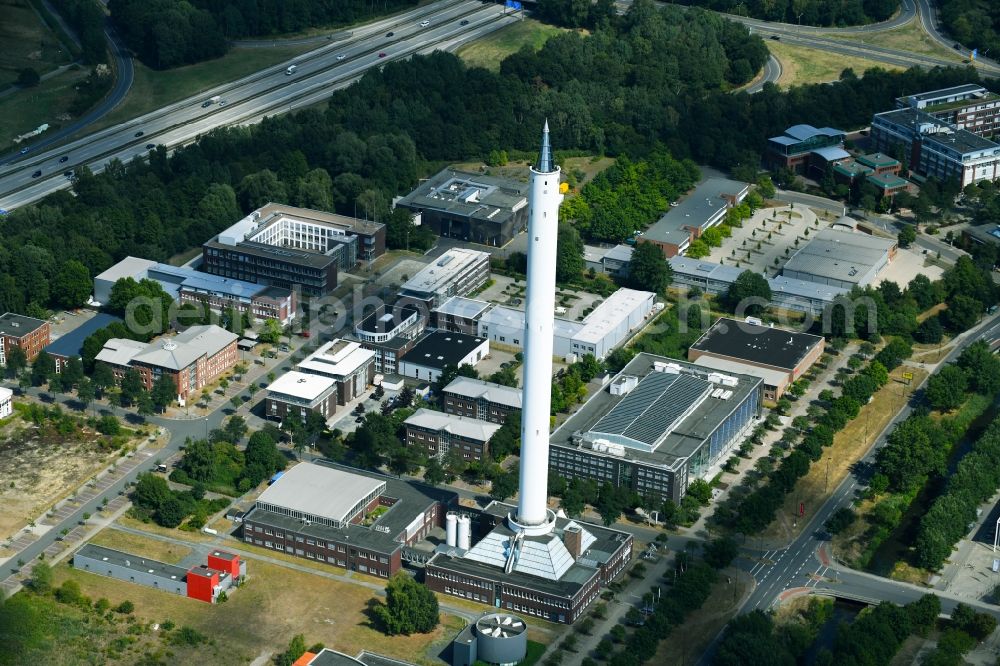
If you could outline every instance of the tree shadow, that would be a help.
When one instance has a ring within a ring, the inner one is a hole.
[[[378,615],[376,609],[386,604],[379,599],[375,598],[371,598],[366,602],[365,609],[361,612],[365,619],[358,624],[385,634],[386,629]]]

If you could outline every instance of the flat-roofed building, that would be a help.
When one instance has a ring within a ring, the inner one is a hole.
[[[977,84],[964,84],[957,86],[901,97],[896,100],[897,108],[911,108],[921,110],[939,119],[950,123],[961,129],[965,129],[981,136],[990,137],[1000,132],[1000,96]]]
[[[1000,177],[1000,144],[912,107],[875,114],[871,126],[871,140],[879,151],[886,152],[903,151],[907,156],[910,171],[926,177],[933,177],[943,180],[955,180],[963,187],[984,180],[995,180]]]
[[[8,312],[0,316],[0,365],[6,365],[7,354],[12,347],[17,346],[23,350],[28,361],[32,362],[44,348],[50,343],[51,327],[48,321]]]
[[[303,373],[296,371],[288,371],[268,385],[265,401],[265,414],[267,418],[282,421],[287,418],[299,418],[304,422],[309,411],[319,413],[326,421],[335,414],[337,405],[336,382],[333,378],[321,375]]]
[[[788,385],[803,375],[821,356],[825,347],[825,339],[821,336],[761,325],[729,318],[720,318],[688,349],[688,361],[724,372],[733,372],[760,377],[763,381],[763,395],[765,399],[774,400],[780,399]]]
[[[897,242],[862,233],[826,228],[817,233],[808,243],[794,253],[781,270],[786,277],[851,289],[855,286],[863,287],[873,282],[881,271],[887,266],[897,251]]]
[[[751,431],[760,418],[763,381],[748,374],[724,373],[681,361],[640,353],[603,389],[594,394],[551,435],[550,470],[567,479],[582,478],[629,489],[643,496],[655,496],[680,502],[691,481],[714,474],[727,454]]]
[[[808,313],[813,316],[819,316],[839,298],[844,297],[849,293],[848,289],[779,275],[766,279],[772,291],[771,305],[784,309]],[[697,288],[708,294],[715,295],[726,293],[731,286],[745,269],[678,256],[674,256],[669,260],[673,273],[673,284],[693,288]]]
[[[188,398],[196,394],[234,366],[238,360],[237,335],[215,325],[191,326],[176,336],[149,343],[113,338],[107,341],[96,357],[97,361],[108,363],[119,382],[129,368],[136,369],[146,389],[150,390],[159,378],[165,375],[171,377],[177,388],[177,399],[183,406]]]
[[[615,348],[627,339],[630,334],[644,325],[652,312],[656,297],[655,293],[623,288],[618,290],[594,308],[583,320],[578,322],[559,318],[554,319],[553,355],[564,357],[573,353],[579,356],[590,354],[602,360]],[[479,334],[494,344],[518,349],[522,348],[525,328],[524,311],[504,306],[497,306],[481,317],[479,324]]]
[[[405,420],[406,443],[430,457],[442,459],[451,452],[455,452],[467,460],[481,461],[489,459],[489,442],[501,426],[488,421],[421,408]]]
[[[344,466],[302,462],[289,469],[259,496],[253,507],[243,518],[242,538],[246,543],[347,569],[388,579],[401,569],[404,560],[426,559],[427,555],[412,548],[434,529],[443,527],[445,514],[449,508],[457,505],[457,496],[452,492]]]
[[[493,304],[484,301],[458,296],[454,296],[435,307],[431,314],[431,327],[440,330],[474,335],[478,334],[479,322],[484,314],[492,308]]]
[[[360,261],[369,261],[385,252],[385,225],[325,212],[269,203],[237,222],[203,245],[202,268],[205,272],[220,276],[287,289],[299,289],[307,295],[325,296],[336,287],[338,271],[352,270]]]
[[[446,168],[418,185],[415,190],[395,202],[395,206],[407,209],[419,217],[420,223],[427,226],[440,236],[486,245],[499,247],[504,245],[525,228],[527,223],[527,182]]]
[[[137,281],[148,279],[157,281],[168,295],[181,302],[202,305],[217,313],[232,308],[241,313],[248,313],[256,319],[274,318],[283,324],[289,324],[295,317],[296,301],[294,292],[287,289],[207,273],[186,267],[178,267],[129,256],[94,278],[94,297],[97,302],[105,304],[110,301],[111,291],[117,281],[124,278],[131,278]]]
[[[71,358],[81,359],[83,343],[87,337],[99,330],[115,322],[122,322],[121,318],[110,314],[99,313],[82,322],[78,327],[58,337],[46,346],[45,351],[54,359],[56,372],[60,374]]]
[[[611,247],[584,246],[584,258],[586,268],[594,270],[595,272],[619,277],[627,276],[629,266],[634,248],[624,243]]]
[[[399,374],[405,377],[432,382],[436,381],[447,366],[459,367],[463,365],[474,366],[489,355],[490,344],[488,339],[443,331],[432,331],[419,340],[415,346],[399,361]]]
[[[522,391],[519,389],[468,377],[458,376],[443,389],[443,406],[446,413],[469,417],[501,424],[505,423],[509,417],[518,418],[522,407]]]
[[[656,244],[667,258],[682,254],[687,250],[691,242],[701,236],[704,231],[723,222],[727,209],[740,203],[749,192],[749,184],[738,181],[720,178],[710,178],[696,186],[690,194],[682,198],[675,206],[671,206],[667,212],[638,238],[637,242],[650,242]]]
[[[400,303],[411,302],[423,306],[429,312],[453,296],[465,296],[485,285],[489,278],[490,266],[488,253],[460,248],[452,248],[433,260],[399,288]]]
[[[297,367],[300,371],[329,377],[335,380],[337,388],[337,404],[344,405],[363,393],[373,383],[375,372],[375,352],[364,348],[360,342],[338,339],[326,343],[299,363]]]
[[[419,307],[412,304],[407,305],[387,308],[382,304],[367,315],[355,326],[354,335],[362,344],[362,346],[375,352],[375,372],[383,374],[396,374],[399,361],[416,343],[426,329],[426,318]]]

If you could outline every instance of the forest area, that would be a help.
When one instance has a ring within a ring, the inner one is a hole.
[[[1000,54],[1000,4],[986,0],[936,0],[940,10],[940,18],[949,35],[962,45],[970,49],[975,48],[979,50],[980,54],[995,58]]]
[[[64,190],[0,218],[0,310],[43,316],[48,308],[77,306],[81,290],[66,288],[130,255],[161,261],[198,245],[262,203],[272,201],[348,214],[362,214],[388,222],[390,239],[405,237],[399,230],[407,222],[389,214],[389,202],[443,162],[466,160],[501,149],[530,156],[537,147],[538,129],[547,117],[560,154],[600,154],[658,161],[684,181],[689,170],[659,156],[715,166],[740,175],[755,175],[766,139],[799,122],[850,128],[866,124],[874,111],[892,107],[894,98],[904,93],[977,80],[974,71],[956,69],[894,73],[872,69],[862,79],[848,73],[833,85],[799,87],[786,92],[770,86],[758,95],[729,94],[730,52],[752,52],[761,39],[711,13],[656,6],[641,0],[626,15],[587,36],[570,33],[550,39],[539,53],[522,51],[504,60],[500,73],[465,66],[455,55],[440,52],[370,71],[354,86],[332,94],[329,106],[266,119],[258,125],[219,129],[168,156],[162,147],[129,164],[113,162],[98,176],[83,168],[76,171],[71,192]],[[753,72],[762,65],[764,54],[750,64]]]
[[[156,69],[165,69],[219,57],[229,50],[230,40],[297,32],[311,27],[345,25],[379,14],[385,14],[418,4],[413,0],[385,0],[377,6],[365,0],[296,0],[292,2],[281,0],[195,0],[189,3],[172,0],[111,0],[108,4],[112,20],[128,45],[147,66]],[[81,0],[62,0],[67,4],[74,1],[82,5]]]
[[[670,0],[677,4],[701,7],[732,14],[748,16],[769,21],[819,26],[843,26],[860,25],[888,20],[899,8],[900,4],[899,0],[700,0]]]

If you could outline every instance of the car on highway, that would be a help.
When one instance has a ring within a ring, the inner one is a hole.
[[[59,163],[64,163],[68,161],[68,156],[64,155],[59,158]]]
[[[386,52],[379,52],[378,54],[378,58],[383,58],[387,56]]]
[[[26,148],[22,148],[18,153],[22,155],[25,154],[30,151],[30,147],[24,147]]]
[[[63,176],[67,178],[68,179],[73,177],[73,172],[72,170],[68,170],[63,173]]]
[[[145,145],[146,150],[151,150],[155,148],[155,144],[151,143],[149,143]]]
[[[341,61],[345,59],[347,55],[343,54],[339,54],[335,57],[337,61]]]
[[[219,106],[222,107],[227,105],[228,101],[226,100],[222,100],[219,102]]]
[[[422,27],[427,27],[430,25],[430,21],[428,20],[424,20],[419,24],[421,28]]]
[[[955,43],[954,45],[953,43],[953,48],[957,50],[961,50],[962,48],[962,47],[959,43]]]
[[[780,41],[780,36],[778,35],[773,35],[769,37],[772,40]]]
[[[144,135],[144,131],[140,131],[142,130],[138,131],[134,134],[134,137],[138,138],[143,136]]]
[[[467,26],[469,23],[469,21],[467,20],[462,20],[460,23],[461,26]]]
[[[211,106],[212,102],[210,101],[206,101],[202,103],[201,107],[204,108]]]
[[[386,38],[390,38],[394,36],[394,32],[389,32],[386,34]]]
[[[41,176],[42,174],[41,170],[36,170],[36,171],[32,173],[31,177],[33,178],[37,178]]]

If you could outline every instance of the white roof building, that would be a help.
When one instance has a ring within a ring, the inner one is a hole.
[[[289,371],[282,375],[267,387],[269,396],[279,399],[285,396],[294,398],[300,401],[311,402],[321,397],[335,386],[335,380],[331,377],[294,371]]]
[[[127,366],[136,355],[146,350],[148,344],[128,339],[111,338],[107,341],[100,352],[96,355],[95,360],[105,362],[114,366]]]
[[[375,358],[375,351],[364,349],[359,342],[338,339],[326,343],[305,359],[298,365],[299,369],[313,373],[324,375],[338,379],[342,379],[352,375],[373,362]]]
[[[421,408],[404,421],[405,425],[446,433],[450,435],[481,442],[488,442],[501,427],[497,424],[473,418],[444,413],[432,410]]]
[[[288,470],[257,498],[256,507],[302,520],[306,524],[317,523],[339,528],[346,526],[385,491],[385,481],[315,464],[302,462]]]
[[[458,395],[475,400],[483,400],[515,409],[522,409],[522,390],[482,380],[463,376],[458,376],[444,388],[444,392]]]

